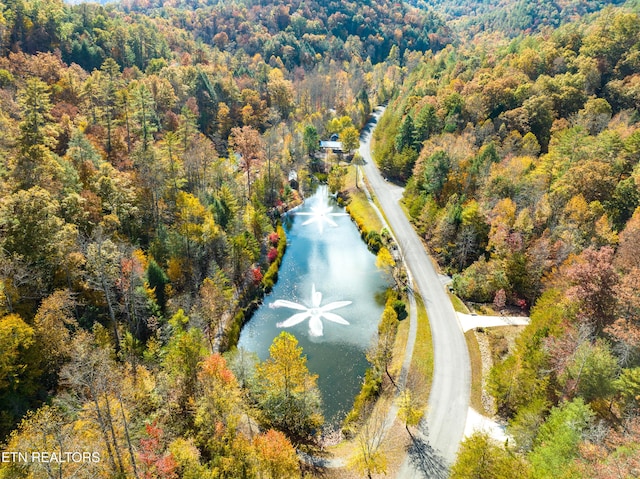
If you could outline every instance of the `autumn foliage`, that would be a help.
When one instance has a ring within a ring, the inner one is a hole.
[[[374,154],[387,179],[406,183],[404,201],[413,222],[462,298],[530,312],[531,322],[508,355],[496,362],[486,383],[516,445],[504,451],[483,436],[472,437],[460,458],[487,460],[485,472],[464,465],[453,469],[459,475],[514,472],[547,478],[553,465],[568,477],[638,476],[638,417],[640,390],[640,131],[638,127],[640,22],[636,5],[602,7],[603,2],[465,2],[438,0],[428,9],[391,1],[219,2],[128,0],[110,5],[15,0],[0,3],[0,440],[8,450],[56,449],[97,451],[103,461],[85,466],[0,463],[0,478],[57,477],[134,477],[141,478],[301,477],[294,446],[314,444],[323,422],[317,377],[306,369],[305,355],[291,335],[278,336],[266,361],[232,349],[246,315],[275,284],[288,238],[279,217],[308,194],[317,178],[328,178],[334,191],[344,189],[347,162],[318,154],[318,141],[337,133],[350,156],[375,104],[389,104],[377,127]],[[389,340],[395,336],[396,304],[389,306],[372,359],[371,396],[389,365]],[[400,286],[397,268],[376,231],[362,231],[365,240]],[[386,471],[386,461],[365,437],[360,472]]]

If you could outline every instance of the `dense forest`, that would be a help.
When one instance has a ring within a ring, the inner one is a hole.
[[[226,2],[214,2],[194,8],[193,1],[127,1],[123,2],[125,11],[134,11],[169,18],[174,24],[195,32],[196,39],[209,44],[213,43],[222,49],[239,48],[250,56],[259,53],[270,62],[279,58],[289,70],[299,66],[309,67],[323,60],[327,55],[336,60],[347,60],[356,55],[376,63],[385,60],[394,44],[402,52],[408,49],[417,51],[436,50],[449,41],[448,29],[440,17],[429,11],[418,10],[401,3],[369,1],[359,2],[317,0],[305,1],[296,0],[285,4],[265,3],[256,1]]]
[[[0,478],[78,477],[143,478],[302,477],[297,451],[314,444],[324,422],[318,389],[294,336],[284,333],[275,340],[265,362],[233,348],[243,323],[275,281],[287,239],[279,217],[306,196],[319,176],[340,185],[341,168],[330,171],[315,155],[319,139],[335,134],[353,146],[374,105],[389,104],[376,130],[375,157],[387,178],[407,185],[403,202],[416,227],[464,300],[520,309],[531,314],[531,324],[489,375],[488,386],[513,440],[502,446],[479,434],[463,443],[452,477],[583,478],[633,477],[640,475],[640,209],[640,11],[635,2],[574,1],[400,2],[276,1],[126,0],[116,4],[65,5],[61,0],[0,0],[0,441],[5,451],[98,451],[101,462],[0,462]]]
[[[330,174],[315,154],[320,139],[336,133],[345,144],[357,144],[358,132],[374,106],[392,95],[401,75],[398,59],[415,59],[447,42],[448,30],[436,15],[386,1],[346,4],[313,2],[285,7],[276,3],[165,2],[163,8],[153,2],[65,5],[60,1],[12,0],[0,2],[0,431],[4,451],[95,451],[101,461],[26,462],[18,460],[0,463],[1,478],[82,477],[136,478],[301,477],[296,449],[314,444],[324,422],[316,381],[295,338],[284,333],[274,341],[266,362],[233,348],[241,326],[275,282],[287,239],[278,218],[310,191],[314,173]]]
[[[511,37],[530,34],[538,31],[556,27],[601,9],[606,5],[623,3],[622,0],[607,1],[593,0],[541,0],[534,2],[522,0],[413,0],[408,3],[424,8],[432,8],[442,15],[447,22],[456,33],[466,39],[473,39],[484,33],[497,33]]]
[[[639,249],[640,199],[640,135],[637,88],[639,66],[634,60],[640,47],[640,19],[637,9],[608,7],[602,11],[537,34],[510,39],[510,31],[494,32],[495,43],[463,42],[456,49],[449,47],[419,63],[408,75],[399,95],[392,100],[377,129],[376,158],[387,177],[407,184],[404,198],[409,214],[443,268],[453,275],[453,288],[464,300],[530,311],[531,323],[517,340],[514,350],[493,367],[487,385],[514,441],[504,448],[480,433],[464,443],[452,477],[490,477],[522,477],[636,477],[640,471],[640,316]]]

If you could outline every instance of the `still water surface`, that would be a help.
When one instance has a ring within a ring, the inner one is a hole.
[[[268,358],[270,344],[284,329],[295,336],[307,357],[309,371],[319,375],[318,384],[323,399],[325,420],[331,425],[338,425],[352,406],[354,398],[359,391],[364,373],[368,365],[365,352],[375,338],[377,327],[383,308],[383,296],[388,284],[382,273],[375,267],[375,257],[364,244],[354,223],[327,193],[326,186],[321,186],[302,206],[287,214],[283,222],[287,232],[288,246],[280,268],[279,279],[272,292],[242,330],[238,347],[257,353],[261,360]],[[351,301],[351,304],[330,311],[348,321],[349,326],[322,319],[323,335],[315,337],[310,334],[308,319],[289,328],[278,328],[277,324],[302,311],[284,307],[278,308],[268,307],[278,300],[286,300],[311,308],[313,288],[322,295],[320,307],[339,301]]]

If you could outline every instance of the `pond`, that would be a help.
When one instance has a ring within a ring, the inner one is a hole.
[[[384,305],[384,293],[389,284],[383,274],[375,265],[375,256],[367,248],[350,218],[327,192],[327,188],[323,185],[298,208],[288,213],[283,220],[289,243],[280,268],[278,281],[261,306],[242,330],[238,347],[257,353],[261,360],[268,358],[272,340],[284,330],[294,335],[306,356],[309,370],[319,376],[318,384],[322,397],[326,424],[336,427],[351,408],[355,397],[359,392],[368,363],[364,354],[376,337],[378,324]]]

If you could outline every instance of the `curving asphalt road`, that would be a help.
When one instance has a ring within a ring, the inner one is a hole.
[[[360,152],[365,162],[363,168],[373,191],[397,239],[406,264],[412,275],[415,287],[424,299],[429,318],[434,346],[434,376],[427,411],[421,429],[429,451],[435,451],[441,458],[432,458],[427,462],[442,460],[448,466],[454,462],[459,444],[463,436],[469,406],[471,371],[469,356],[464,336],[456,313],[436,271],[420,239],[398,203],[404,189],[385,180],[380,173],[372,159],[370,146],[371,134],[384,109],[377,108],[371,123],[361,138]],[[424,469],[424,461],[412,461],[408,455],[397,477],[401,479],[421,478],[429,474]]]

